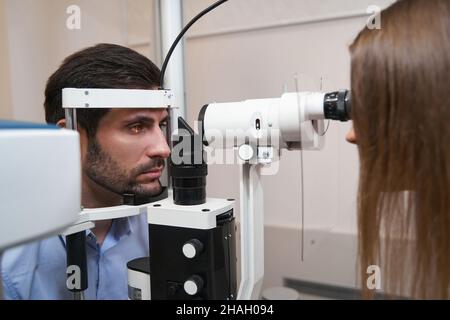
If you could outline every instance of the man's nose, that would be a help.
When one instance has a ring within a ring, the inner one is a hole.
[[[152,142],[147,148],[147,155],[151,158],[157,158],[157,157],[165,159],[169,157],[170,155],[170,148],[167,142],[167,140],[165,135],[161,130],[157,130],[160,132],[158,132],[151,137],[152,141]]]

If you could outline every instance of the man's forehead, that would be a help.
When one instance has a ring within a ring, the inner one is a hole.
[[[165,118],[168,116],[168,112],[166,108],[114,108],[116,109],[111,109],[110,114],[112,118],[119,120],[124,120],[128,118],[133,118],[139,116],[151,118],[156,120],[160,120]]]

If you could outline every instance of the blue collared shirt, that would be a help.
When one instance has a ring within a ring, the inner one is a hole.
[[[148,227],[146,214],[132,217],[115,219],[101,247],[97,243],[95,236],[91,231],[87,231],[86,244],[88,275],[88,288],[85,292],[85,299],[128,299],[127,262],[136,258],[148,256]],[[73,295],[66,287],[66,257],[65,238],[61,236],[55,236],[50,238],[17,247],[6,251],[3,255],[1,262],[1,272],[4,289],[4,299],[73,299]]]

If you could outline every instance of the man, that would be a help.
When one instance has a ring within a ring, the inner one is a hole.
[[[160,177],[164,166],[164,161],[170,153],[164,132],[168,115],[166,109],[127,109],[101,109],[79,110],[77,116],[80,139],[82,170],[82,207],[93,208],[122,205],[122,193],[132,193],[142,196],[152,196],[161,193]],[[47,122],[65,126],[64,111],[62,107],[62,89],[67,87],[76,88],[91,88],[156,89],[159,85],[160,71],[151,61],[136,52],[120,46],[108,44],[101,44],[80,51],[68,57],[54,74],[49,78],[45,92],[45,113]],[[148,235],[146,214],[133,217],[97,222],[95,228],[87,232],[86,243],[89,287],[85,293],[86,299],[127,299],[127,262],[137,257],[148,256]],[[57,236],[9,250],[4,254],[2,262],[2,276],[5,298],[14,299],[72,299],[72,294],[66,289],[66,260],[65,237]]]

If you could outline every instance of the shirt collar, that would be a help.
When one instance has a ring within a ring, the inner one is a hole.
[[[136,227],[138,216],[132,216],[130,217],[125,217],[121,218],[113,219],[111,227],[108,233],[107,237],[112,236],[117,241],[118,241],[125,236],[128,236],[133,233]],[[91,238],[95,238],[95,236],[91,229],[87,229],[89,230],[85,230],[87,239]],[[59,236],[63,242],[66,246],[66,237],[61,235]]]
[[[120,240],[122,237],[130,235],[134,230],[133,224],[135,223],[134,221],[136,217],[126,217],[122,218],[114,219],[110,230],[111,235],[117,240]]]

